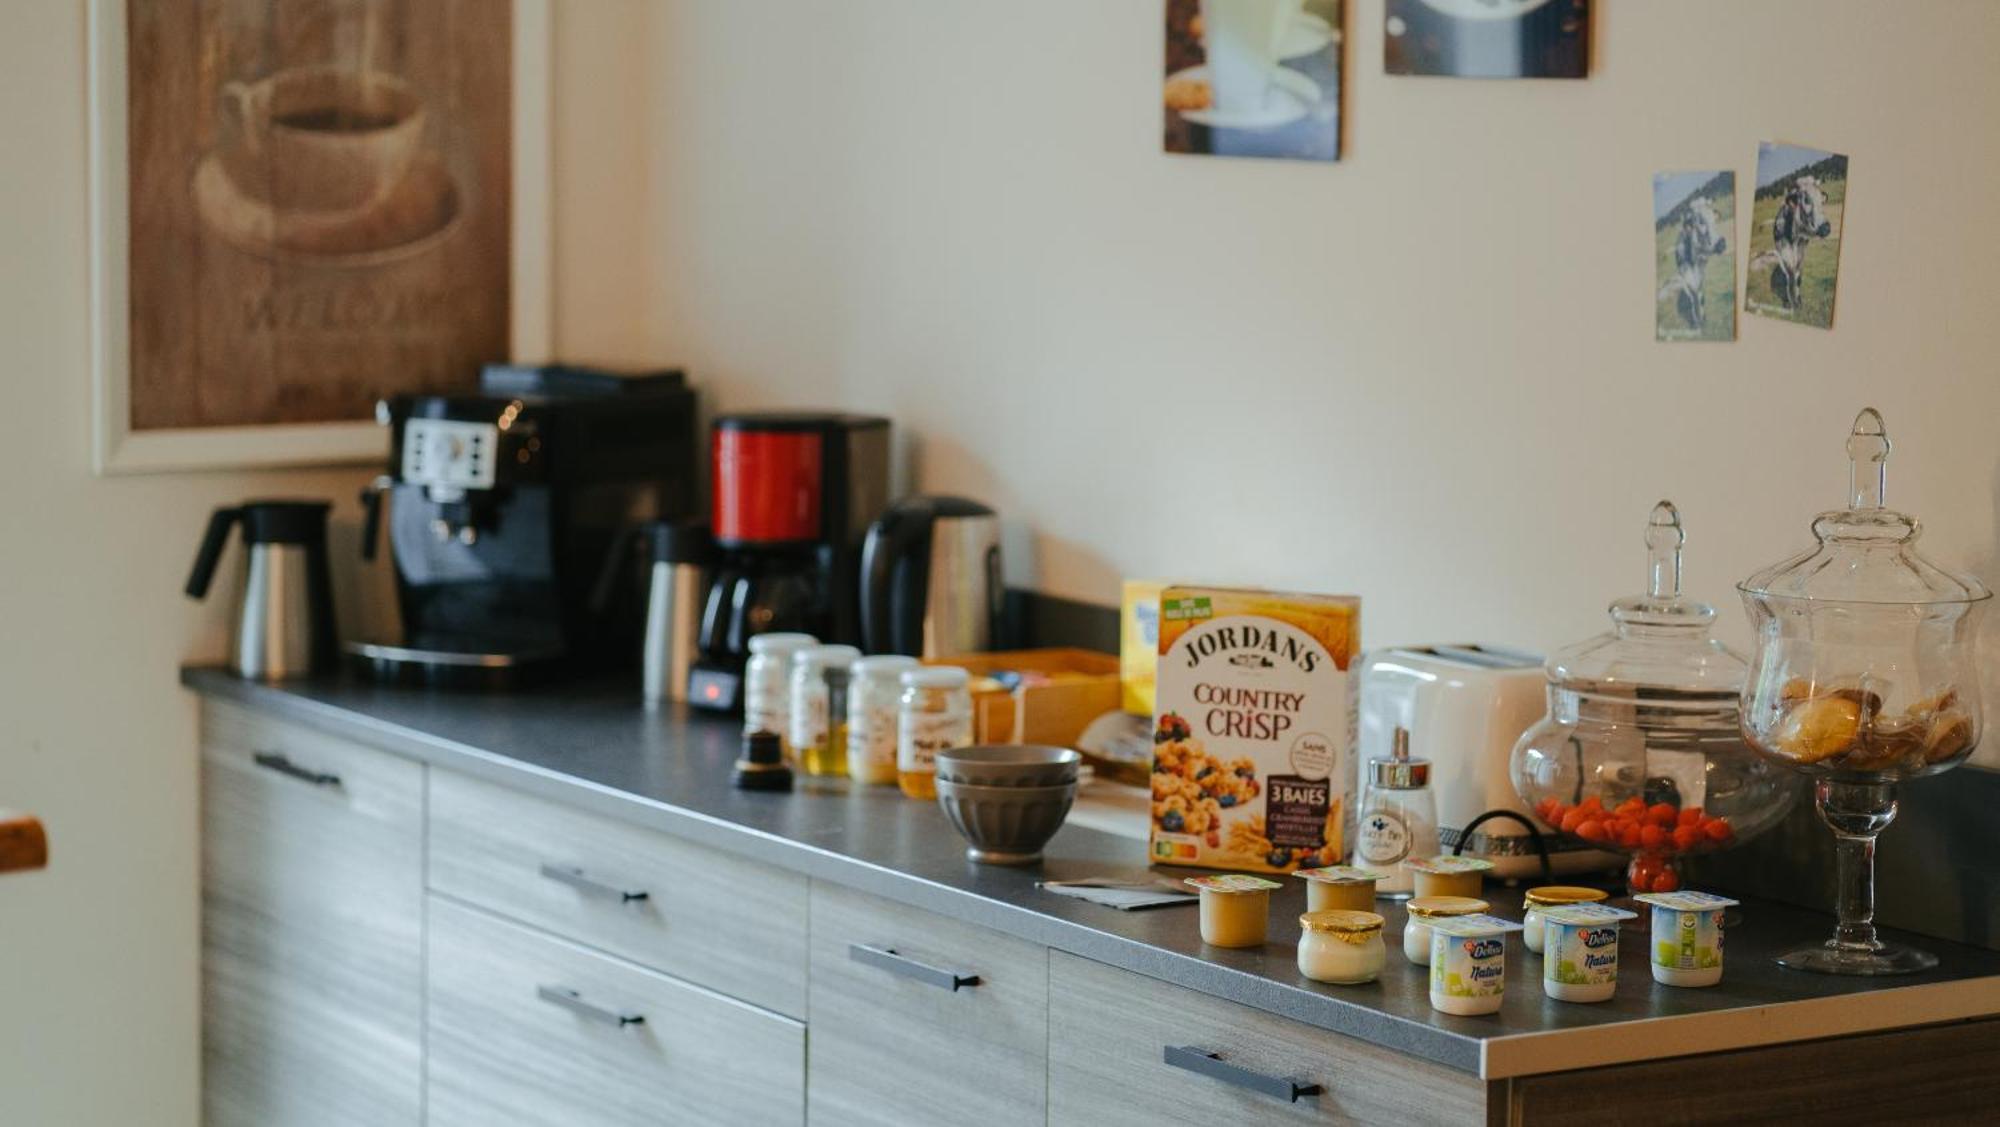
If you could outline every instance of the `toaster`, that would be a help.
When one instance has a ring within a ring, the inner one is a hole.
[[[1429,760],[1441,847],[1448,853],[1458,845],[1466,826],[1487,811],[1505,810],[1532,822],[1533,814],[1516,793],[1508,770],[1513,747],[1526,730],[1546,713],[1546,680],[1541,656],[1492,646],[1463,644],[1397,647],[1367,653],[1358,679],[1357,796],[1366,794],[1369,759],[1391,757],[1396,728],[1409,731],[1410,755]],[[1479,824],[1461,852],[1493,862],[1493,875],[1504,880],[1539,878],[1541,866],[1531,837],[1520,822],[1496,817]],[[1555,875],[1613,868],[1620,862],[1617,855],[1568,843],[1544,833]]]

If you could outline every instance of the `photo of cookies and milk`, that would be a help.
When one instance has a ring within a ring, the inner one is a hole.
[[[1167,0],[1165,25],[1164,148],[1170,153],[1331,161],[1340,157],[1343,31],[1342,0]]]

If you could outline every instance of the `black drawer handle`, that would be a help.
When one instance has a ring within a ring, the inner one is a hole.
[[[623,903],[648,900],[648,891],[623,889],[588,876],[581,868],[544,862],[540,867],[540,876],[571,887],[587,895]]]
[[[975,974],[963,974],[917,961],[901,954],[892,948],[880,948],[853,943],[849,948],[851,960],[934,986],[952,991],[981,985],[981,978]]]
[[[644,1015],[613,1010],[585,1001],[577,991],[562,986],[537,985],[537,995],[540,1000],[562,1008],[588,1020],[615,1028],[645,1023]]]
[[[287,755],[277,752],[253,752],[253,761],[257,766],[319,786],[328,787],[339,787],[342,779],[336,774],[315,770],[295,764]]]
[[[1297,1102],[1301,1097],[1320,1095],[1321,1085],[1258,1073],[1223,1061],[1219,1055],[1191,1046],[1167,1046],[1164,1050],[1164,1062],[1169,1066],[1182,1069],[1291,1102]]]

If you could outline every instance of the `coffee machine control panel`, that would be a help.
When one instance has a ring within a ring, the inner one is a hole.
[[[405,423],[400,475],[405,482],[426,486],[433,500],[442,501],[454,499],[444,494],[491,489],[495,483],[500,440],[498,428],[494,424],[443,419],[413,418]]]

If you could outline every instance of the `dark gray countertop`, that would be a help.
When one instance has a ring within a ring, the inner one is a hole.
[[[1255,950],[1219,950],[1203,946],[1192,907],[1124,912],[1042,892],[1036,880],[1146,872],[1143,846],[1132,840],[1074,825],[1061,830],[1038,867],[1006,868],[972,864],[939,809],[889,790],[807,779],[790,795],[734,790],[727,779],[738,741],[738,722],[697,713],[646,714],[633,691],[604,685],[533,689],[502,695],[467,695],[327,678],[271,686],[244,682],[218,669],[190,668],[181,677],[194,690],[320,730],[700,842],[704,845],[924,908],[1491,1078],[1984,1016],[2000,1011],[2000,953],[1936,940],[1918,941],[1941,958],[1934,972],[1890,981],[1839,979],[1786,971],[1772,961],[1777,951],[1830,934],[1831,916],[1764,901],[1745,903],[1743,924],[1730,930],[1725,980],[1709,990],[1657,986],[1647,972],[1644,918],[1626,925],[1619,992],[1611,1002],[1585,1006],[1549,1001],[1539,990],[1540,959],[1512,945],[1506,1005],[1497,1016],[1449,1017],[1429,1008],[1425,974],[1394,951],[1403,912],[1383,901],[1393,951],[1380,981],[1359,987],[1325,986],[1300,977],[1293,961],[1304,892],[1296,880],[1274,897],[1270,943]],[[1519,893],[1494,887],[1488,894],[1498,914],[1519,919]]]

